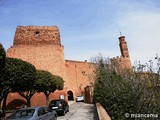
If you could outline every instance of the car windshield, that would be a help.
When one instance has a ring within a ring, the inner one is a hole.
[[[82,95],[78,96],[76,97],[85,97]]]
[[[50,105],[55,106],[60,106],[58,105],[62,102],[58,101],[51,101]]]
[[[18,110],[9,117],[9,119],[13,119],[22,118],[23,120],[26,119],[31,118],[33,116],[35,109],[25,109],[23,110]]]

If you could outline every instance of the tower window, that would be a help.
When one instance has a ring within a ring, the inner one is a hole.
[[[38,32],[37,30],[35,33],[36,36],[39,36],[40,34],[39,30]]]

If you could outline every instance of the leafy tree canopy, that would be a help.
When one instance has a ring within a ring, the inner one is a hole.
[[[64,85],[64,82],[62,77],[58,76],[54,75],[56,76],[53,76],[56,84],[56,86],[58,90],[62,90]]]
[[[6,53],[1,43],[0,44],[0,81],[3,80],[3,77],[2,77],[4,73],[5,61],[6,57]]]
[[[31,64],[20,59],[14,58],[8,58],[6,59],[5,72],[5,80],[6,80],[10,81],[7,83],[13,86],[12,87],[14,91],[19,91],[19,90],[23,91],[27,91],[28,90],[32,87],[34,86],[36,75],[36,68]]]
[[[52,75],[50,72],[42,70],[37,70],[37,74],[36,83],[37,88],[36,88],[39,92],[50,91],[48,92],[53,92],[57,89],[62,89],[63,87],[63,79],[61,77]]]

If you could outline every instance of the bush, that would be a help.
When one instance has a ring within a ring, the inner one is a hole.
[[[127,113],[132,114],[137,114],[135,113],[142,114],[156,114],[160,113],[159,106],[160,92],[159,94],[160,88],[156,83],[156,85],[154,85],[152,81],[156,79],[156,81],[159,81],[159,74],[152,73],[148,72],[145,72],[141,70],[137,71],[127,70],[123,70],[123,72],[118,72],[114,66],[115,65],[110,63],[109,59],[107,60],[101,57],[99,57],[99,58],[95,60],[96,76],[96,81],[94,85],[94,100],[101,103],[109,114],[113,120],[126,120],[126,118],[125,114]]]

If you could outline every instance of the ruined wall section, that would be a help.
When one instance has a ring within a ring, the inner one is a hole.
[[[61,45],[60,40],[60,35],[59,30],[57,26],[19,26],[16,28],[16,32],[14,38],[14,45],[37,45],[41,44],[45,45],[43,44],[56,45]]]
[[[84,92],[84,88],[87,86],[91,85],[91,82],[95,82],[93,81],[95,80],[93,76],[94,76],[93,71],[94,71],[94,67],[92,63],[85,61],[86,62],[74,61],[70,60],[66,60],[65,64],[66,76],[67,81],[65,83],[68,91],[69,90],[70,90],[74,92],[74,96],[75,98],[78,94],[79,95]]]

